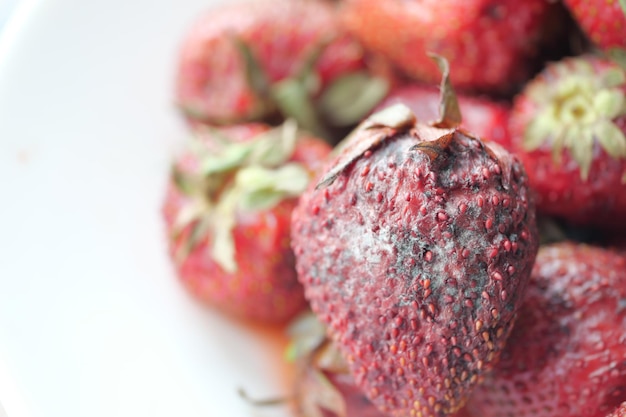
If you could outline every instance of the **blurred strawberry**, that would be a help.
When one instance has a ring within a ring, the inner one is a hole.
[[[457,99],[463,117],[461,127],[485,140],[495,142],[510,150],[510,139],[508,131],[509,109],[507,104],[481,96],[477,97],[462,94],[458,94]],[[393,90],[377,108],[376,112],[396,103],[401,103],[409,107],[415,114],[418,120],[426,122],[438,119],[440,110],[440,89],[430,86],[415,84],[401,86]]]
[[[537,417],[604,417],[626,399],[626,258],[597,247],[566,242],[542,247],[539,252],[524,301],[516,322],[499,364],[492,375],[486,377],[484,383],[476,389],[467,406],[474,415],[484,417],[532,416]]]
[[[264,322],[285,322],[306,306],[301,286],[297,283],[293,254],[289,246],[291,212],[320,160],[331,151],[327,144],[316,138],[299,136],[292,122],[272,130],[263,125],[243,125],[221,129],[205,129],[190,145],[190,150],[175,161],[163,208],[164,216],[170,239],[170,251],[179,276],[183,283],[197,298],[235,315]]]
[[[544,71],[528,84],[515,100],[510,123],[512,148],[525,165],[531,184],[538,195],[538,210],[544,214],[556,216],[580,225],[626,226],[626,152],[626,72],[610,61],[592,56],[580,56],[549,64]]]
[[[623,0],[564,0],[564,2],[581,28],[592,42],[603,50],[608,51],[611,55],[619,56],[626,59],[626,2]]]
[[[459,88],[489,92],[509,92],[527,79],[536,68],[543,44],[554,42],[561,35],[563,10],[559,5],[547,0],[506,0],[502,1],[488,0],[345,0],[342,14],[348,29],[367,48],[386,56],[409,76],[415,79],[432,83],[439,79],[439,72],[428,57],[426,52],[434,52],[448,59],[453,70],[452,83]]]
[[[361,112],[352,123],[356,122],[371,109],[386,92],[386,82],[372,78],[366,73],[363,51],[360,45],[345,34],[337,18],[333,4],[320,0],[264,0],[251,2],[229,4],[208,12],[197,21],[184,40],[178,66],[177,101],[181,109],[191,120],[216,124],[224,124],[265,120],[279,113],[296,119],[301,127],[320,134],[328,134],[319,113]],[[351,97],[350,105],[337,108],[319,108],[333,103],[338,95]]]
[[[424,415],[442,417],[460,411],[472,390],[496,363],[510,331],[534,262],[538,241],[534,207],[524,169],[517,159],[495,143],[487,144],[457,128],[460,120],[453,92],[443,88],[442,118],[429,124],[418,122],[410,109],[399,103],[369,117],[346,139],[316,185],[310,184],[292,215],[292,239],[299,279],[315,314],[328,328],[328,334],[346,359],[356,384],[378,408],[393,416]],[[449,87],[446,74],[442,85]]]

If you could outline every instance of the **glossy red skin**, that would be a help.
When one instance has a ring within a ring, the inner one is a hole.
[[[475,392],[468,406],[475,415],[486,417],[511,417],[525,415],[537,417],[604,417],[626,398],[626,258],[604,249],[566,242],[544,247],[540,249],[523,305],[512,333],[497,369]]]
[[[577,225],[626,228],[626,182],[622,180],[626,174],[626,159],[612,159],[596,142],[593,149],[593,160],[587,182],[582,179],[579,166],[571,157],[568,151],[563,151],[561,164],[555,163],[552,154],[552,143],[549,141],[536,150],[529,152],[523,148],[523,133],[525,128],[537,112],[536,104],[522,92],[515,98],[510,120],[511,150],[518,155],[525,167],[531,184],[536,193],[538,211],[549,216],[559,217]],[[556,76],[549,66],[530,83],[553,82]],[[588,58],[599,73],[615,64],[596,58]],[[626,117],[622,116],[614,121],[622,131],[626,133]],[[622,89],[626,93],[626,83]]]
[[[557,7],[544,0],[408,0],[345,0],[343,14],[347,28],[366,48],[386,56],[411,78],[435,84],[440,78],[440,72],[425,52],[433,52],[448,58],[451,68],[451,80],[456,87],[487,92],[508,92],[527,79],[534,67],[547,26],[558,27],[560,23],[554,12]]]
[[[333,38],[316,63],[315,69],[320,78],[322,87],[339,76],[363,68],[362,47],[344,33],[335,15],[334,7],[326,2],[313,0],[263,0],[243,3],[234,3],[208,12],[199,18],[183,40],[179,57],[176,95],[178,104],[183,108],[194,108],[195,119],[222,124],[260,119],[267,115],[265,105],[248,84],[242,59],[231,37],[237,37],[249,47],[272,83],[296,75],[312,51],[328,38]]]
[[[391,416],[409,416],[417,403],[425,416],[443,416],[460,408],[472,389],[495,362],[509,332],[537,250],[538,238],[532,202],[528,197],[527,180],[520,163],[501,149],[491,152],[479,141],[457,132],[449,147],[433,161],[423,152],[411,148],[421,142],[417,131],[411,130],[393,136],[346,167],[331,185],[320,189],[310,188],[303,196],[293,215],[292,240],[298,273],[313,311],[324,324],[348,363],[357,384],[377,407]],[[369,129],[353,138],[357,144]]]
[[[618,0],[564,0],[565,5],[568,7],[578,24],[593,43],[603,49],[608,49],[616,47],[622,48],[626,48],[626,15],[620,6]]]
[[[290,197],[271,209],[252,212],[237,211],[237,219],[233,234],[236,253],[235,258],[238,267],[235,273],[224,271],[209,255],[213,236],[207,235],[181,263],[174,262],[180,280],[196,299],[234,316],[266,323],[284,323],[306,307],[303,290],[296,277],[293,252],[290,248],[290,220],[292,211],[298,200]],[[313,172],[319,168],[320,161],[330,152],[330,147],[319,139],[303,138],[299,142],[290,161],[302,163]],[[169,182],[163,209],[168,236],[171,236],[174,219],[190,202],[189,197],[181,193],[175,185]],[[222,129],[224,134],[236,141],[245,141],[266,130],[266,126],[257,124],[231,127]],[[178,161],[178,167],[186,172],[196,170],[199,162],[189,155],[183,155]],[[188,227],[177,240],[169,240],[170,252],[173,258],[178,249],[190,236]],[[207,134],[206,142],[212,138]]]
[[[483,96],[475,97],[469,95],[457,94],[457,98],[462,115],[462,127],[484,140],[495,142],[509,150],[511,146],[510,141],[510,136],[508,132],[509,106],[503,102],[495,101]],[[391,92],[385,100],[378,106],[379,110],[396,103],[402,103],[408,106],[415,114],[418,120],[425,122],[438,121],[440,111],[439,107],[441,95],[438,88],[424,85],[414,84],[401,86]]]

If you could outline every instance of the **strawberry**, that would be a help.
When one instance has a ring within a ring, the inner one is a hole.
[[[578,225],[601,226],[626,226],[626,170],[626,72],[610,61],[592,56],[579,56],[549,64],[542,73],[532,80],[515,99],[510,122],[512,148],[525,165],[531,184],[538,194],[538,210],[548,215],[556,216]]]
[[[542,247],[538,254],[526,295],[515,326],[497,368],[474,393],[468,406],[475,415],[486,417],[508,417],[530,415],[537,417],[604,417],[626,399],[626,259],[610,251],[596,247],[567,242]]]
[[[507,0],[503,1],[487,0],[423,0],[419,1],[393,0],[346,0],[342,13],[347,28],[367,48],[384,55],[412,78],[430,83],[435,82],[440,77],[436,67],[427,56],[427,52],[434,52],[447,58],[454,71],[452,81],[456,87],[487,92],[507,93],[526,80],[536,66],[542,45],[558,36],[553,32],[560,32],[562,8],[545,0]]]
[[[328,328],[328,332],[345,359],[358,386],[381,411],[393,416],[444,416],[460,410],[470,393],[497,360],[511,327],[537,251],[538,239],[534,209],[523,168],[515,158],[496,144],[486,144],[459,128],[458,107],[454,106],[453,96],[444,90],[445,103],[442,120],[432,124],[418,123],[408,107],[398,104],[369,117],[339,148],[337,156],[324,171],[322,178],[306,190],[292,216],[292,239],[298,275],[314,313]]]
[[[484,140],[491,140],[501,145],[506,149],[510,148],[510,139],[508,131],[509,106],[503,102],[493,100],[484,96],[472,96],[465,94],[458,94],[457,98],[460,109],[463,116],[462,127]],[[430,85],[410,84],[395,88],[377,107],[378,111],[396,103],[402,103],[409,107],[415,114],[418,120],[426,122],[436,120],[439,114],[439,90]]]
[[[306,306],[302,289],[296,278],[293,255],[289,245],[291,213],[296,204],[298,196],[306,186],[319,161],[329,153],[330,147],[319,139],[298,136],[293,121],[271,131],[266,125],[243,125],[220,129],[207,129],[200,133],[190,145],[190,150],[177,159],[174,165],[162,211],[170,238],[170,251],[178,274],[184,285],[199,299],[237,316],[264,322],[284,322]]]
[[[179,60],[176,93],[178,105],[191,120],[219,124],[266,120],[274,117],[276,112],[295,118],[303,128],[326,135],[320,113],[343,114],[356,111],[358,119],[349,122],[355,122],[365,115],[386,92],[386,83],[380,79],[370,80],[365,72],[365,60],[361,46],[345,34],[336,16],[334,6],[321,0],[264,0],[252,2],[230,4],[208,12],[196,22],[184,39]],[[337,102],[336,95],[351,97],[351,106],[325,108]],[[365,106],[365,110],[359,110],[359,106]]]
[[[592,42],[603,50],[619,52],[621,49],[623,54],[626,47],[626,2],[623,0],[564,0],[565,4],[568,8],[578,24]]]

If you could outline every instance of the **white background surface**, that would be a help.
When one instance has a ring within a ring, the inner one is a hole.
[[[4,25],[10,16],[13,9],[17,4],[19,0],[0,0],[0,35]]]
[[[236,387],[243,387],[258,398],[285,393],[286,385],[276,374],[280,366],[282,342],[275,341],[276,332],[270,334],[244,327],[194,303],[176,282],[167,257],[159,210],[169,159],[186,133],[171,103],[173,72],[178,41],[194,16],[216,1],[209,0],[23,0],[0,36],[0,399],[9,417],[138,416],[244,417],[262,415],[285,416],[285,409],[253,410],[236,396]]]

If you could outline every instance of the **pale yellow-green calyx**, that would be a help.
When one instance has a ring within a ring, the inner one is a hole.
[[[300,164],[288,161],[295,150],[298,134],[296,123],[292,120],[287,120],[281,127],[270,130],[246,142],[233,142],[221,136],[220,131],[212,131],[213,147],[209,152],[208,147],[200,141],[195,141],[192,147],[192,152],[200,162],[199,172],[195,174],[183,173],[175,168],[173,172],[173,180],[179,190],[188,197],[188,202],[178,214],[173,226],[174,234],[178,234],[190,226],[191,234],[177,255],[178,261],[182,261],[190,252],[209,233],[213,238],[209,256],[227,272],[232,273],[237,271],[233,233],[236,222],[236,214],[238,210],[250,211],[270,209],[286,198],[299,196],[306,188],[310,179],[308,170]]]
[[[251,166],[241,170],[236,175],[234,187],[240,196],[239,204],[243,208],[250,210],[259,210],[271,208],[283,199],[287,197],[295,197],[300,195],[307,187],[309,180],[309,175],[307,170],[299,164],[295,163],[288,163],[283,166],[273,169],[266,168],[261,166]]]
[[[537,112],[525,129],[523,145],[527,151],[535,150],[547,144],[551,145],[554,162],[560,165],[565,149],[579,166],[582,180],[587,180],[593,160],[593,151],[594,143],[598,143],[609,156],[615,159],[626,159],[626,136],[615,123],[616,119],[626,115],[626,97],[622,89],[626,81],[626,73],[622,69],[615,67],[603,70],[596,70],[592,64],[582,59],[575,58],[554,64],[545,75],[546,79],[530,84],[525,93],[537,107]]]

